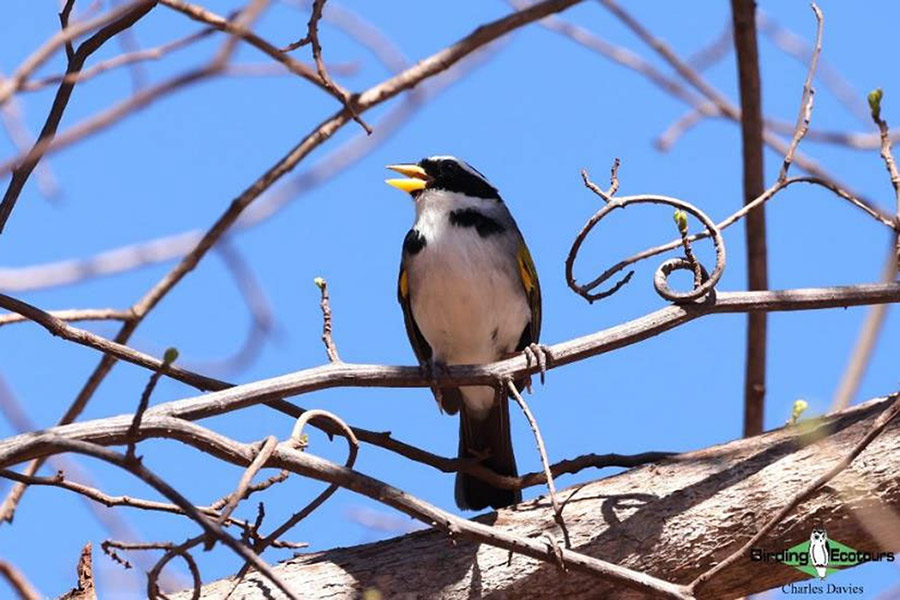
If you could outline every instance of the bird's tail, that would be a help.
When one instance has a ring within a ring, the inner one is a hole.
[[[460,413],[459,452],[458,456],[462,459],[478,458],[480,463],[499,474],[509,476],[517,476],[517,470],[509,426],[509,403],[505,397],[499,401],[495,402],[485,418],[479,420],[472,417],[464,404]],[[489,506],[496,509],[521,502],[521,491],[495,487],[473,476],[462,473],[456,473],[455,498],[458,507],[462,509],[480,510]]]
[[[826,575],[827,571],[827,566],[817,566],[816,569],[818,575],[820,579],[824,579]]]

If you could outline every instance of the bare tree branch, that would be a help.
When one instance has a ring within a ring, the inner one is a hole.
[[[755,20],[756,0],[731,0],[731,4],[740,94],[740,119],[742,135],[743,193],[745,206],[764,192],[763,129],[761,89]],[[744,398],[744,436],[751,436],[763,432],[766,362],[767,315],[763,313],[748,314],[746,340]],[[765,206],[760,206],[746,216],[745,225],[747,256],[747,286],[749,290],[763,290],[768,288],[767,248],[766,235]]]
[[[131,314],[129,311],[113,309],[69,309],[67,310],[48,311],[47,314],[61,321],[73,322],[78,321],[94,321],[111,320],[124,321],[131,318]],[[4,314],[0,314],[0,327],[11,324],[30,321],[31,319],[21,314],[15,313],[8,313]]]
[[[3,577],[12,588],[20,597],[23,600],[40,600],[44,597],[28,580],[23,573],[12,564],[5,560],[0,560],[0,577]]]
[[[71,96],[75,83],[64,81],[59,87],[48,116],[35,144],[21,162],[17,161],[12,173],[12,178],[0,206],[0,234],[2,234],[7,221],[28,178],[56,134],[57,128]],[[156,0],[142,0],[126,6],[129,10],[124,12],[78,46],[77,50],[70,52],[66,73],[78,73],[82,68],[86,59],[112,37],[133,25],[147,14],[156,4]],[[60,16],[64,30],[68,29],[67,24],[68,11],[64,10]],[[66,7],[71,11],[71,2]]]

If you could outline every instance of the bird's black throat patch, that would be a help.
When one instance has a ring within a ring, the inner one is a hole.
[[[450,212],[449,217],[450,223],[455,226],[462,227],[474,227],[479,235],[484,238],[493,235],[505,232],[505,227],[497,221],[481,212],[473,208],[466,208],[464,209],[457,209]]]
[[[403,252],[410,255],[414,255],[418,253],[426,246],[427,242],[426,238],[416,229],[410,229],[405,237],[403,244]]]

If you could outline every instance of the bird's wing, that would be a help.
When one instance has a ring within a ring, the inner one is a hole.
[[[541,295],[538,275],[533,260],[522,236],[518,235],[516,256],[519,273],[531,310],[531,321],[523,333],[517,350],[522,350],[531,343],[536,343],[539,339],[541,324]]]
[[[415,320],[412,312],[409,289],[408,274],[405,265],[401,265],[398,281],[398,300],[401,306],[404,316],[405,327],[410,343],[417,358],[421,365],[431,359],[432,353],[432,349],[422,334]]]

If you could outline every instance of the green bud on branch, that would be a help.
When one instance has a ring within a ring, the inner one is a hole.
[[[881,101],[883,97],[883,92],[881,88],[877,88],[868,94],[867,98],[873,120],[877,123],[880,119],[881,109]]]
[[[679,231],[682,235],[686,235],[688,231],[688,222],[687,215],[683,210],[676,209],[674,213],[673,218]]]
[[[790,418],[787,423],[789,425],[795,425],[808,407],[808,404],[805,400],[799,399],[794,401],[792,408],[791,414]]]
[[[171,347],[166,350],[164,354],[163,361],[164,366],[169,366],[177,360],[179,353],[177,349],[173,347]]]

